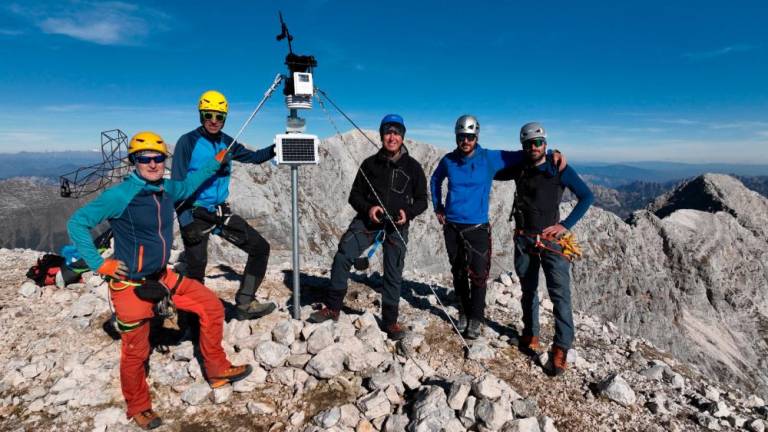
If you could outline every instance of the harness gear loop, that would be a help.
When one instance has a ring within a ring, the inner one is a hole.
[[[148,320],[141,320],[133,322],[128,323],[121,321],[115,314],[114,321],[115,327],[119,333],[127,333],[132,331],[144,324]]]

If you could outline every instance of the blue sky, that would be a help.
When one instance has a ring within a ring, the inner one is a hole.
[[[157,131],[170,142],[197,126],[196,100],[203,91],[214,87],[227,94],[232,108],[225,131],[234,135],[278,72],[284,72],[285,44],[274,41],[280,30],[276,12],[281,9],[295,38],[294,51],[318,57],[314,82],[362,126],[375,129],[384,113],[398,112],[407,120],[408,137],[446,147],[453,146],[452,124],[461,113],[474,113],[481,121],[481,143],[488,147],[518,149],[517,132],[525,121],[541,120],[549,130],[550,142],[577,161],[618,161],[661,160],[705,162],[768,163],[768,5],[763,1],[611,2],[607,3],[489,1],[463,2],[412,2],[309,1],[173,2],[10,1],[0,4],[0,93],[7,105],[0,113],[0,152],[96,148],[101,130],[120,128],[130,135],[144,129]],[[284,129],[285,108],[279,93],[254,120],[242,139],[253,147],[263,146]],[[308,114],[308,131],[326,137],[334,132],[318,106]],[[336,116],[343,131],[352,127]]]

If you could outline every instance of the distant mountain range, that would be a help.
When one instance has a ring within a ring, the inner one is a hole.
[[[94,151],[63,151],[39,153],[25,152],[13,154],[0,154],[0,198],[0,219],[13,223],[14,228],[0,239],[0,247],[19,247],[43,250],[56,250],[68,241],[64,225],[67,219],[78,205],[75,201],[58,197],[58,177],[82,166],[98,163],[101,159],[101,153]],[[683,181],[706,172],[725,172],[733,174],[749,188],[768,197],[768,166],[759,165],[709,164],[689,164],[662,162],[640,162],[623,164],[589,163],[574,165],[596,195],[596,205],[625,219],[635,211],[644,208],[661,195],[672,190]],[[57,217],[44,221],[38,218],[29,219],[27,224],[17,218],[22,207],[39,216],[50,208]],[[563,200],[574,199],[567,192]]]
[[[645,162],[633,162],[614,164],[596,162],[575,164],[579,173],[592,183],[614,188],[634,182],[645,182],[660,183],[675,182],[707,173],[719,173],[732,175],[737,177],[742,176],[768,176],[768,165],[749,165],[717,163],[703,164],[694,164],[652,161]]]
[[[56,179],[63,174],[70,172],[82,166],[89,165],[101,162],[102,156],[100,152],[94,151],[64,151],[60,152],[40,152],[0,153],[0,179],[4,179],[16,177],[42,177]]]

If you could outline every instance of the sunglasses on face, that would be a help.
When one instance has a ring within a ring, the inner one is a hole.
[[[202,112],[203,118],[207,120],[211,120],[215,118],[215,120],[219,121],[223,121],[225,120],[227,115],[225,113],[215,112],[209,112],[205,111],[207,112]]]
[[[157,164],[163,163],[166,159],[166,155],[160,154],[162,155],[152,156],[137,156],[134,158],[136,162],[136,163],[143,164],[148,164],[153,161]]]
[[[478,136],[471,134],[461,134],[456,136],[456,140],[460,143],[466,140],[467,141],[472,142],[476,140]]]
[[[398,130],[394,128],[390,128],[390,129],[384,131],[384,135],[393,134],[398,136],[402,136],[402,133]]]
[[[529,149],[535,147],[537,148],[546,145],[546,140],[542,138],[535,138],[526,141],[522,144],[524,149]]]

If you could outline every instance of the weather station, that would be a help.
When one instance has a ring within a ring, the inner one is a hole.
[[[278,41],[285,39],[288,44],[289,52],[285,59],[285,63],[288,68],[288,75],[283,78],[284,88],[285,104],[289,111],[286,121],[286,132],[282,134],[277,134],[274,140],[277,165],[288,165],[291,170],[292,263],[293,317],[299,320],[301,311],[300,298],[300,265],[298,197],[298,174],[300,165],[315,165],[319,163],[318,149],[319,139],[316,135],[305,134],[306,120],[298,116],[299,110],[311,109],[314,90],[312,71],[317,65],[316,59],[310,55],[296,55],[291,48],[293,39],[280,13],[281,34],[276,37]]]

